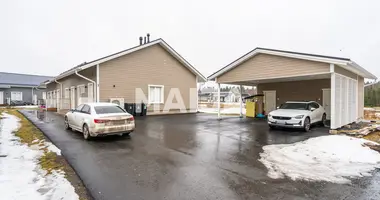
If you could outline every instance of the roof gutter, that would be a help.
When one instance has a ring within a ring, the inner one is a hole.
[[[78,73],[78,69],[76,69],[75,72],[76,75],[92,83],[93,83],[94,88],[96,86],[97,86],[96,82]],[[82,70],[82,68],[79,68],[79,70]],[[98,102],[98,99],[95,100]],[[97,97],[97,93],[95,96]]]

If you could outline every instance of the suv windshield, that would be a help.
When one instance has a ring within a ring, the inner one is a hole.
[[[121,113],[125,113],[123,109],[118,106],[95,106],[94,109],[97,114],[104,114]]]
[[[280,108],[281,109],[290,109],[303,110],[307,110],[308,104],[306,103],[285,103],[281,105]]]

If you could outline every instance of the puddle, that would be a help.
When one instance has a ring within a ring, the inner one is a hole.
[[[28,110],[25,112],[33,116],[38,119],[38,122],[43,123],[49,123],[53,121],[53,119],[49,117],[49,113],[45,110]]]

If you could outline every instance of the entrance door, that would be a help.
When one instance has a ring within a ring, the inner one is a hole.
[[[272,91],[263,91],[264,95],[264,110],[266,115],[270,112],[276,109],[276,91],[274,90]]]
[[[57,101],[56,99],[57,105],[57,110],[60,110],[61,108],[61,104],[60,99],[61,101],[60,96],[60,90],[57,90],[56,93],[56,97]]]
[[[4,100],[3,91],[0,91],[0,105],[4,104]]]
[[[322,105],[325,110],[326,114],[326,118],[329,119],[331,119],[331,105],[330,107],[331,103],[331,89],[323,89],[323,100]]]
[[[76,108],[75,101],[75,87],[71,87],[70,90],[71,94],[70,95],[70,105],[71,109],[72,109]]]

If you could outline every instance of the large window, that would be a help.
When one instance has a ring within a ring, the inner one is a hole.
[[[17,92],[13,91],[15,92],[11,92],[11,100],[17,100],[22,101],[22,92]]]
[[[148,88],[148,97],[149,103],[164,103],[164,86],[162,85],[149,85]]]

